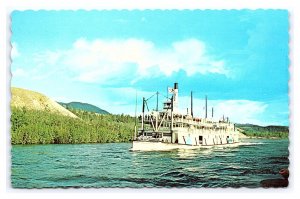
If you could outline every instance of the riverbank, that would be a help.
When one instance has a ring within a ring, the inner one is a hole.
[[[271,140],[276,139],[280,140],[278,139],[287,139],[287,138],[273,137],[258,137],[253,136],[249,137],[246,138],[250,139],[270,139]]]

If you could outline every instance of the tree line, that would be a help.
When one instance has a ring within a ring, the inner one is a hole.
[[[289,134],[289,127],[287,126],[267,126],[265,127],[256,125],[248,124],[236,124],[236,128],[237,127],[243,130],[243,132],[242,133],[250,137],[256,137],[273,138],[271,137],[280,138],[288,138]]]
[[[251,137],[255,137],[272,138],[287,138],[289,137],[289,133],[287,132],[278,132],[262,131],[247,131],[247,130],[242,133],[246,135],[247,136]]]
[[[79,117],[78,118],[74,118],[51,112],[12,107],[11,122],[11,144],[67,144],[90,143],[128,142],[131,141],[134,132],[135,118],[128,115],[99,114],[75,109],[68,109]],[[257,129],[253,127],[239,125],[240,128],[244,130],[244,134],[251,137],[262,137],[269,138],[273,137],[282,138],[288,138],[288,130],[275,127],[268,128],[264,127]]]
[[[80,118],[73,118],[54,113],[43,111],[12,107],[11,122],[11,144],[67,144],[90,143],[126,142],[131,141],[134,130],[135,118],[128,115],[116,115],[108,114],[104,115],[78,110],[70,110]]]

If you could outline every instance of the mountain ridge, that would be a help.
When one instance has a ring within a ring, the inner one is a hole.
[[[94,105],[87,103],[81,102],[77,102],[73,101],[73,102],[66,103],[62,102],[56,102],[67,109],[72,109],[85,111],[90,112],[101,114],[110,114],[109,112],[98,107]]]

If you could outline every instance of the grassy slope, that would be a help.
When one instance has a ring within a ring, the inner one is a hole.
[[[70,117],[76,118],[78,117],[71,112],[60,105],[56,102],[44,95],[40,93],[20,88],[16,88],[12,87],[11,90],[12,97],[11,102],[11,107],[21,108],[25,108],[29,110],[34,110],[45,111],[53,113],[55,113]]]

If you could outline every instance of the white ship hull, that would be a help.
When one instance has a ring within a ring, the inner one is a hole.
[[[227,144],[211,145],[189,145],[173,143],[154,142],[144,141],[133,141],[131,150],[129,151],[167,151],[179,149],[189,150],[194,149],[198,149],[203,148],[203,149],[207,148],[218,147],[225,147],[223,146],[234,147],[239,146],[239,142]]]

